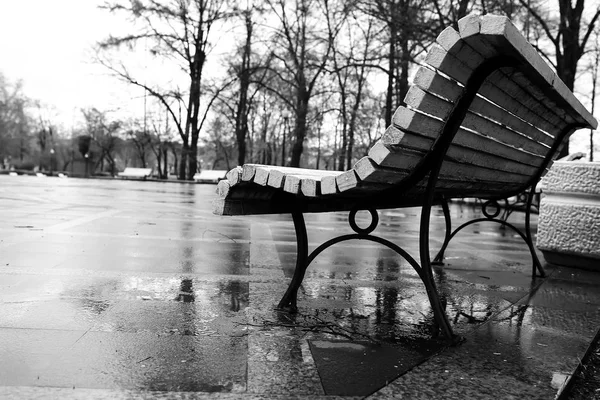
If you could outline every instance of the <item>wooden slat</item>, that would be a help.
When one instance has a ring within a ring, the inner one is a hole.
[[[382,139],[380,140],[369,150],[368,155],[375,163],[382,166],[404,170],[412,170],[421,161],[428,148],[430,148],[433,142],[432,140],[426,139],[421,141],[423,147],[419,149],[397,146],[396,145],[397,151],[393,150],[394,147],[385,145]],[[397,129],[392,127],[387,129]]]
[[[519,79],[502,72],[494,74],[496,86],[530,109],[550,122],[556,124],[561,120],[572,122],[573,120],[566,111],[546,95],[539,95],[536,85],[532,85],[529,78]],[[466,66],[471,69],[477,68],[484,59],[488,59],[500,55],[507,57],[515,52],[508,51],[498,52],[488,40],[495,36],[475,35],[471,36],[467,39],[461,39],[460,34],[450,28],[440,34],[436,40],[447,52],[457,58]],[[543,79],[535,68],[528,68],[526,62],[522,67],[529,70],[530,77],[535,80]],[[544,82],[543,86],[552,90],[552,86]],[[562,104],[568,107],[568,103],[562,102]]]
[[[266,186],[268,181],[268,178],[270,173],[270,169],[263,166],[257,166],[255,170],[255,172],[253,180],[254,183],[262,186]]]
[[[343,192],[338,189],[338,194],[330,197],[332,199],[336,199],[341,197],[346,198],[354,198],[358,200],[362,199],[366,195],[370,196],[377,193],[387,189],[390,189],[390,185],[382,183],[360,181],[360,179],[358,179],[351,184],[346,185]],[[396,204],[402,204],[400,201]]]
[[[267,185],[270,187],[277,189],[282,189],[284,185],[285,181],[285,173],[281,171],[277,170],[272,170],[269,172],[269,176],[267,181]]]
[[[336,184],[339,191],[343,192],[358,186],[359,179],[355,171],[351,170],[343,173],[336,177]]]
[[[217,195],[222,198],[225,198],[228,194],[231,188],[230,182],[226,179],[218,182],[216,190]]]
[[[440,172],[441,178],[447,178],[451,177],[455,180],[460,180],[466,182],[487,182],[494,183],[498,182],[505,183],[521,183],[525,182],[529,179],[528,175],[517,174],[500,170],[495,168],[488,168],[478,165],[457,163],[449,160],[445,160],[442,165]],[[390,168],[385,168],[383,171],[385,174],[386,183],[398,183],[408,175],[407,172],[410,171]],[[378,182],[377,177],[368,177],[362,170],[360,173],[355,165],[355,169],[360,179],[369,182]],[[394,171],[398,171],[397,178],[391,175]],[[373,172],[377,172],[377,169],[371,169]]]
[[[369,192],[378,191],[397,183],[407,176],[409,171],[392,170],[379,167],[366,157],[359,161],[351,171],[348,171],[336,178],[336,182],[340,193],[345,194],[351,191]],[[499,187],[505,188],[508,187],[513,188],[521,186],[525,183],[528,177],[520,176],[516,179],[512,176],[505,174],[498,174],[492,175],[482,169],[477,172],[477,168],[467,167],[463,168],[452,166],[449,172],[443,170],[440,177],[439,185],[441,188],[464,189],[476,189],[482,191],[483,188],[500,191]],[[419,189],[424,192],[424,186]]]
[[[257,165],[253,164],[244,164],[242,168],[242,181],[248,182],[253,180],[256,170]]]
[[[478,179],[477,175],[470,175],[466,178],[454,172],[454,168],[447,168],[447,171],[442,170],[436,185],[436,192],[443,189],[486,190],[497,190],[509,188],[514,188],[522,185],[527,181],[527,177],[522,177],[518,180],[504,177],[500,174],[496,175],[497,179],[493,179],[492,175],[486,175],[486,179]],[[368,182],[392,185],[398,184],[412,171],[380,167],[368,157],[364,157],[355,164],[354,168],[361,182]],[[416,185],[425,191],[427,181],[423,181]],[[469,171],[476,169],[470,168]]]
[[[462,18],[458,21],[459,33],[462,39],[465,39],[471,36],[476,35],[480,33],[480,15],[475,14],[471,14]]]
[[[298,169],[287,168],[284,174],[283,190],[288,193],[297,194],[301,193],[306,196],[311,197],[315,197],[320,194],[321,180],[325,177],[335,177],[342,173],[338,171]]]
[[[463,129],[459,129],[453,142],[468,147],[474,147],[480,145],[480,141],[482,137],[492,138],[503,143],[512,143],[514,147],[536,155],[540,155],[545,156],[548,151],[548,147],[535,142],[526,137],[502,130],[496,130],[485,135],[480,132],[485,132],[485,129],[477,129],[477,133]],[[411,132],[434,139],[438,137],[443,127],[443,122],[421,113],[403,107],[399,107],[393,117],[393,125],[403,131]],[[390,137],[390,132],[386,131],[383,137],[385,144],[393,145],[400,143],[401,138],[396,138]],[[408,144],[407,142],[408,147],[415,147]]]
[[[484,146],[485,150],[477,150],[456,145],[451,145],[446,154],[446,159],[459,163],[487,168],[492,168],[502,172],[507,172],[516,174],[529,176],[533,174],[541,164],[544,158],[540,157],[535,157],[534,161],[539,165],[529,165],[514,161],[513,159],[502,157],[493,152],[493,148],[489,149]],[[402,147],[397,145],[393,146],[387,146],[382,142],[378,142],[369,152],[369,157],[377,164],[383,167],[390,168],[396,168],[405,170],[414,168],[417,164],[426,154],[425,150],[418,150]],[[425,148],[429,147],[433,144],[433,140],[424,138],[423,143]],[[527,157],[531,160],[532,156],[525,153],[520,153],[524,158]]]
[[[514,101],[520,103],[554,125],[559,124],[563,121],[570,123],[575,120],[561,107],[556,104],[551,98],[544,94],[522,74],[513,72],[508,77],[505,68],[490,76],[489,82],[493,82],[495,87],[513,97]],[[447,28],[438,37],[436,41],[448,54],[453,56],[469,69],[469,74],[485,60],[501,54],[507,56],[512,53],[505,51],[501,53],[496,50],[492,44],[487,41],[484,35],[469,36],[469,45],[453,28]],[[539,75],[534,68],[531,76],[535,77]],[[552,90],[552,86],[547,84],[543,85]],[[488,40],[499,37],[487,36]],[[476,51],[475,45],[479,51],[484,47],[484,52]],[[463,84],[467,81],[460,80]],[[568,106],[567,102],[562,104]]]
[[[294,194],[298,194],[304,191],[309,196],[313,197],[318,196],[319,182],[323,176],[336,176],[341,172],[333,171],[308,169],[256,164],[245,164],[242,169],[241,181],[253,182],[261,186],[268,186],[278,189],[282,189],[286,192]],[[302,190],[301,185],[302,180],[306,181],[304,185],[304,190]]]
[[[500,124],[469,111],[462,122],[462,127],[496,139],[504,143],[514,144],[531,142],[529,144],[541,149],[539,154],[546,154],[550,148],[552,141],[546,146],[542,146],[539,141],[521,133],[507,128]],[[413,108],[429,115],[435,115],[444,120],[448,117],[453,108],[453,104],[438,97],[432,95],[413,85],[410,89],[406,97],[405,102]],[[516,141],[514,137],[516,134]]]
[[[283,190],[286,192],[293,194],[298,194],[300,191],[300,185],[301,179],[299,176],[286,174],[284,182]]]
[[[247,166],[253,168],[255,172],[258,168],[267,170],[270,172],[274,171],[278,171],[286,174],[308,176],[324,176],[328,174],[334,175],[339,173],[338,171],[304,168],[290,167],[278,166],[274,165],[254,164],[244,164],[244,168]]]
[[[307,197],[317,197],[321,195],[320,188],[320,180],[315,179],[311,177],[312,178],[301,178],[300,183],[300,190],[303,195]]]
[[[554,137],[549,135],[498,106],[481,97],[475,97],[470,107],[470,111],[484,116],[515,131],[525,134],[535,140],[550,146],[554,143]],[[420,67],[415,76],[413,84],[428,93],[447,99],[450,103],[454,103],[462,93],[463,88],[451,80],[425,67]]]
[[[320,177],[330,175],[336,175],[340,172],[333,171],[319,170],[304,169],[289,167],[259,165],[255,165],[255,172],[253,182],[263,186],[268,185],[269,175],[275,171],[280,174],[273,181],[277,181],[281,178],[282,182],[286,179],[282,178],[287,175],[310,176],[314,176],[320,179]]]
[[[597,121],[566,86],[556,75],[533,47],[527,41],[511,22],[508,18],[499,16],[487,15],[482,17],[479,25],[481,30],[481,34],[489,38],[502,38],[505,43],[502,43],[502,48],[506,48],[507,44],[521,54],[528,64],[535,68],[545,80],[548,85],[552,87],[557,94],[564,101],[568,103],[581,119],[581,121],[589,124],[591,128],[597,128]]]
[[[322,195],[332,195],[338,193],[339,193],[336,182],[336,176],[324,176],[321,180],[320,190]]]
[[[496,141],[494,139],[483,136],[477,136],[471,132],[459,130],[455,139],[449,150],[450,154],[456,158],[455,147],[470,149],[474,151],[495,154],[501,157],[513,160],[522,164],[535,167],[539,167],[542,163],[544,158],[507,145]],[[393,149],[399,147],[401,152],[408,148],[413,150],[426,151],[432,147],[433,143],[433,136],[428,137],[410,132],[406,132],[392,125],[385,132],[381,140],[384,145]],[[387,165],[380,157],[388,155],[382,151],[378,156],[375,150],[370,156],[383,166],[396,166],[394,165]]]
[[[238,166],[227,172],[226,176],[227,182],[228,180],[231,186],[237,185],[240,181],[241,183],[242,170],[243,170],[241,166]]]
[[[393,169],[385,169],[381,168],[369,157],[364,157],[357,161],[353,168],[356,172],[358,178],[362,181],[387,184],[392,185],[399,183],[409,175],[412,169],[411,168],[405,169],[401,169],[397,168]]]
[[[565,126],[566,122],[558,120],[547,115],[541,116],[537,112],[522,104],[522,102],[516,101],[514,97],[490,82],[502,82],[504,77],[502,72],[496,70],[488,78],[480,88],[479,93],[483,96],[514,114],[534,124],[547,132],[554,132],[557,126]],[[439,70],[459,82],[466,82],[472,73],[472,69],[464,64],[452,55],[447,53],[441,46],[434,44],[426,56],[425,62],[434,68]],[[553,121],[548,121],[545,117],[549,117]]]

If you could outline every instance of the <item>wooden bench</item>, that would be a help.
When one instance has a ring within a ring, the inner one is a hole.
[[[152,170],[151,168],[142,168],[126,167],[124,171],[118,173],[118,176],[125,179],[141,179],[145,180],[146,178],[151,176]]]
[[[446,217],[446,234],[443,246],[434,261],[442,262],[444,251],[455,234],[469,224],[482,221],[496,222],[513,229],[523,238],[531,253],[534,274],[544,272],[535,252],[529,225],[531,204],[537,183],[572,132],[580,128],[596,128],[597,122],[575,97],[507,18],[489,15],[482,17],[471,15],[459,21],[459,31],[449,28],[443,31],[429,51],[405,99],[406,106],[399,107],[383,136],[350,171],[339,172],[257,165],[245,165],[228,172],[227,179],[218,184],[214,212],[220,215],[291,213],[296,231],[298,250],[296,269],[289,287],[279,304],[279,308],[295,310],[297,293],[308,265],[322,250],[343,240],[358,239],[375,241],[394,249],[412,265],[424,283],[436,322],[435,335],[441,332],[445,340],[456,341],[434,282],[429,249],[429,226],[432,204],[441,203]],[[371,234],[377,223],[377,209],[416,206],[422,206],[418,261],[397,245]],[[338,237],[321,245],[309,255],[303,212],[350,211],[349,222],[355,233]],[[484,215],[452,231],[446,199],[465,197],[485,199],[482,209]],[[525,191],[529,193],[524,232],[497,217],[500,211],[497,201]],[[359,228],[355,221],[356,210],[369,210],[373,220],[369,228]]]
[[[217,183],[220,181],[225,179],[227,171],[225,170],[202,170],[201,172],[197,173],[193,176],[193,180],[198,183]]]

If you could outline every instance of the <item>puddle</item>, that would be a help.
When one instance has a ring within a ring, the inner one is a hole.
[[[366,396],[385,386],[390,382],[425,360],[441,347],[437,344],[432,342],[414,342],[401,345],[373,344],[368,342],[330,341],[315,340],[309,341],[311,351],[316,364],[323,387],[327,395],[347,396]]]

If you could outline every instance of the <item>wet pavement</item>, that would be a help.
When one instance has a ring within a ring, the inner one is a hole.
[[[600,273],[547,266],[548,279],[532,279],[530,256],[520,238],[494,224],[479,224],[454,239],[447,252],[447,264],[435,269],[436,279],[455,331],[467,339],[461,346],[446,348],[429,338],[433,319],[423,286],[408,263],[377,243],[358,241],[342,243],[322,253],[309,268],[299,298],[299,314],[290,315],[274,311],[293,271],[295,252],[294,226],[289,216],[219,217],[210,214],[214,185],[0,176],[0,398],[211,398],[228,399],[307,398],[398,398],[415,399],[512,398],[553,399],[574,370],[600,326]],[[383,211],[377,234],[396,242],[416,257],[419,208]],[[349,231],[344,213],[306,215],[310,244],[312,248],[335,235]],[[444,223],[440,210],[432,220],[432,249],[440,246]],[[452,204],[453,221],[462,222],[476,211],[467,204]],[[511,222],[522,225],[522,214],[514,213]]]

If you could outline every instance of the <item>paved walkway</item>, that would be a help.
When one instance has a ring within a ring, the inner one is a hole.
[[[210,211],[214,185],[0,176],[0,398],[216,398],[220,399],[309,398],[499,399],[504,398],[552,399],[577,365],[600,325],[600,276],[585,271],[548,267],[548,279],[531,279],[529,254],[519,238],[493,224],[477,226],[451,243],[446,265],[436,271],[439,288],[448,301],[448,313],[457,332],[467,338],[461,346],[444,349],[428,338],[432,317],[421,282],[408,264],[389,250],[368,242],[347,242],[323,253],[310,268],[299,298],[300,313],[294,317],[273,311],[292,273],[295,247],[293,224],[288,216],[248,217],[214,217]],[[378,233],[416,255],[419,209],[382,211]],[[332,213],[306,216],[311,247],[347,229],[345,214]],[[432,247],[439,246],[444,227],[441,213],[433,219]],[[475,212],[470,206],[452,205],[452,217],[459,222]]]

